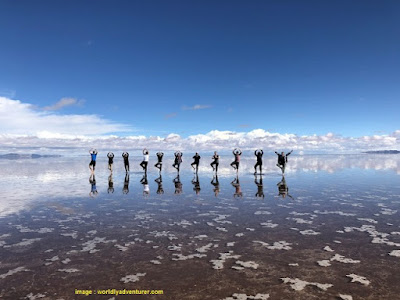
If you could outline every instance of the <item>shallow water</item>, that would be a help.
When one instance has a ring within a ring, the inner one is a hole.
[[[95,186],[87,167],[89,160],[84,157],[30,159],[13,161],[0,160],[0,184],[2,191],[0,202],[0,296],[5,299],[84,299],[84,295],[76,295],[76,289],[94,291],[111,289],[107,295],[91,295],[93,299],[132,298],[132,296],[114,296],[112,289],[130,289],[163,290],[163,295],[136,296],[150,299],[352,299],[395,299],[400,292],[398,271],[400,266],[400,155],[290,156],[284,183],[276,165],[276,156],[265,156],[263,177],[253,175],[254,157],[243,157],[238,178],[229,165],[231,156],[222,157],[217,184],[206,157],[202,158],[198,180],[189,167],[191,160],[184,158],[178,182],[171,162],[166,159],[160,185],[155,181],[159,176],[151,161],[147,177],[149,194],[143,183],[143,172],[139,171],[140,156],[131,158],[131,169],[128,182],[121,160],[115,158],[115,169],[110,179],[106,159],[100,157],[96,167]]]

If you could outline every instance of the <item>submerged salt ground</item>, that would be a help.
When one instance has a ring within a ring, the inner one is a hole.
[[[181,172],[182,193],[175,195],[176,172],[167,168],[162,174],[164,194],[158,194],[157,171],[148,173],[149,195],[143,195],[142,172],[130,172],[129,193],[123,193],[125,174],[117,167],[114,173],[114,193],[108,193],[108,171],[100,169],[101,161],[96,171],[97,198],[88,197],[91,190],[86,160],[77,159],[66,161],[61,159],[21,164],[18,172],[14,170],[16,165],[2,162],[1,181],[4,192],[1,202],[0,235],[0,298],[8,299],[85,299],[84,295],[76,296],[74,290],[99,290],[114,289],[163,290],[163,295],[136,296],[148,299],[394,299],[399,294],[400,239],[400,191],[397,172],[399,163],[393,158],[371,156],[343,158],[339,157],[298,158],[294,156],[287,167],[286,183],[293,198],[279,196],[278,185],[282,177],[272,166],[263,177],[264,198],[256,196],[259,187],[251,173],[253,158],[244,159],[239,174],[242,197],[235,197],[236,189],[231,183],[235,178],[234,171],[221,169],[219,176],[220,192],[215,195],[211,172],[204,171],[201,165],[199,173],[200,193],[196,193],[192,182],[194,175],[189,168]],[[97,295],[93,299],[130,299],[129,296]]]

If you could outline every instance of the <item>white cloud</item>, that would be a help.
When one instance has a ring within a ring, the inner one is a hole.
[[[0,96],[0,145],[10,147],[71,147],[75,148],[92,147],[107,149],[132,149],[132,144],[137,149],[145,148],[161,150],[196,150],[200,151],[209,150],[224,150],[229,151],[237,146],[244,150],[253,150],[259,148],[269,151],[285,151],[293,149],[298,153],[356,153],[371,150],[377,150],[400,149],[400,129],[388,135],[377,135],[358,137],[344,137],[330,132],[325,135],[308,135],[300,136],[288,133],[283,134],[270,132],[263,129],[255,129],[248,132],[226,131],[213,130],[206,133],[201,133],[185,137],[172,133],[165,137],[137,135],[126,136],[110,135],[111,133],[132,131],[128,125],[116,123],[102,118],[96,115],[64,115],[46,111],[36,111],[32,105]]]
[[[13,135],[20,135],[37,137],[42,138],[80,138],[84,136],[100,135],[107,134],[114,132],[126,132],[131,130],[127,125],[116,123],[96,115],[64,115],[46,111],[37,111],[33,105],[16,100],[12,100],[4,97],[0,97],[0,134]],[[68,100],[67,101],[59,102],[52,107],[67,105],[72,101]]]
[[[190,107],[186,106],[185,106],[181,109],[186,110],[194,110],[207,109],[213,107],[210,105],[203,105],[197,104],[195,105]]]
[[[43,109],[47,111],[50,111],[59,110],[65,107],[70,106],[81,106],[84,104],[84,100],[78,100],[74,98],[67,98],[67,97],[61,99],[53,105],[44,107]]]

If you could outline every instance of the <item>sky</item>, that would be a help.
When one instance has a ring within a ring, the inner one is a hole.
[[[127,141],[140,139],[144,144],[159,140],[171,147],[205,147],[202,143],[215,147],[220,143],[224,146],[295,148],[299,150],[357,151],[362,148],[400,149],[400,1],[255,1],[19,1],[1,0],[0,7],[0,147],[26,145],[28,140],[38,146],[78,144],[88,140],[92,142],[119,140]],[[274,142],[272,136],[278,137],[279,143]]]

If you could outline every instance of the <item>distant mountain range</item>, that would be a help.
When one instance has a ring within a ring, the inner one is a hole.
[[[399,154],[400,152],[400,151],[396,150],[378,150],[376,151],[369,151],[363,152],[361,153],[374,154]]]
[[[41,158],[56,157],[60,157],[60,155],[48,155],[30,154],[25,154],[11,153],[7,153],[9,154],[0,155],[0,159],[9,159],[13,160],[20,159],[34,159]]]

